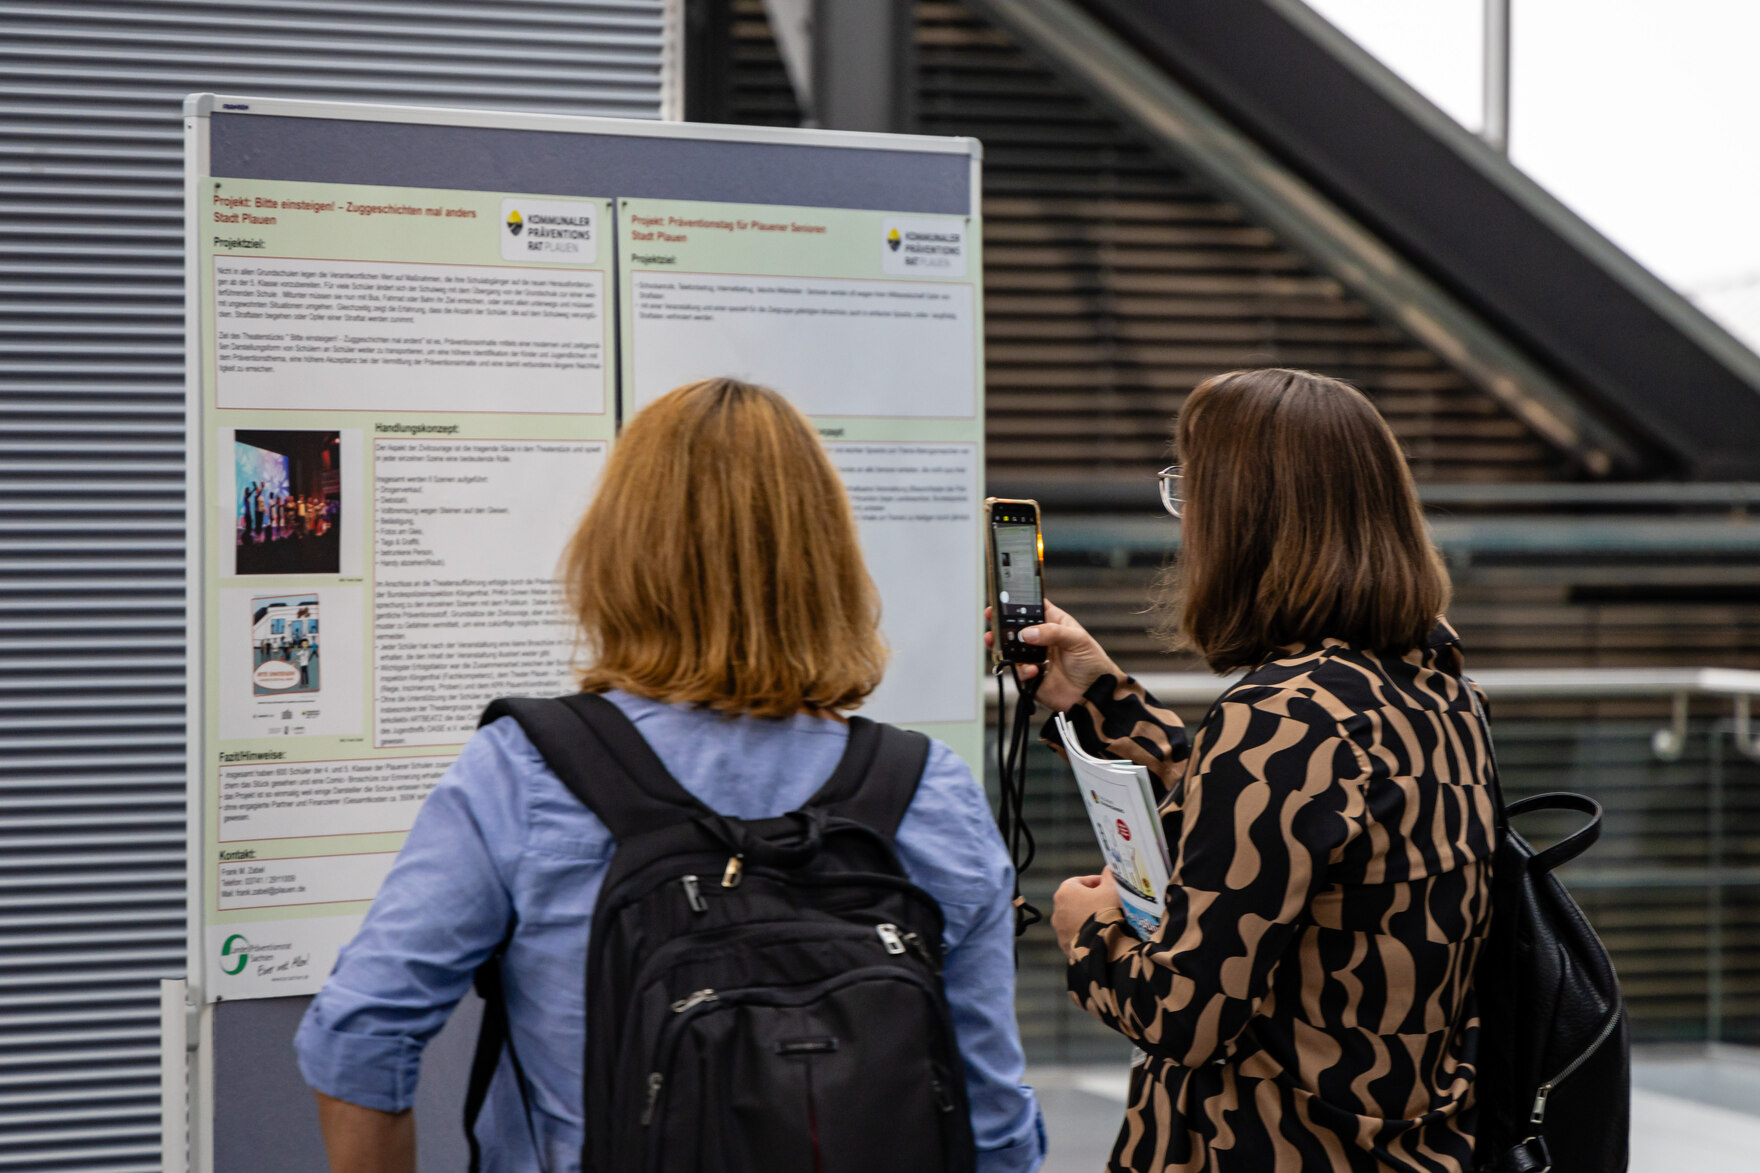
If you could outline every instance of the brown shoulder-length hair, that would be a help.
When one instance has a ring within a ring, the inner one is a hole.
[[[563,555],[562,576],[588,662],[578,679],[585,691],[619,689],[669,702],[694,704],[733,714],[781,717],[805,710],[829,713],[856,707],[878,685],[886,662],[877,593],[862,559],[851,510],[842,483],[807,419],[775,391],[720,377],[681,387],[652,402],[626,425],[607,464],[599,490]]]
[[[1218,673],[1256,666],[1286,647],[1332,638],[1397,656],[1424,645],[1450,599],[1449,577],[1424,525],[1414,482],[1395,436],[1369,400],[1349,384],[1300,370],[1262,369],[1231,372],[1204,381],[1188,397],[1178,416],[1175,444],[1183,475],[1182,550],[1165,585],[1160,633],[1180,646],[1194,646]]]

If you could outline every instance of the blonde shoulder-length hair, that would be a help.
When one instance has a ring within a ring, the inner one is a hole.
[[[680,387],[656,400],[627,423],[606,467],[600,487],[563,556],[562,575],[587,662],[578,679],[585,692],[618,689],[668,702],[693,704],[732,714],[779,718],[802,711],[832,713],[857,707],[879,684],[888,654],[879,632],[879,598],[860,553],[853,517],[842,483],[807,419],[775,391],[719,377]]]

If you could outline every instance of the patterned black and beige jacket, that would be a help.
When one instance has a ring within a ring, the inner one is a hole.
[[[1116,909],[1093,916],[1079,931],[1068,972],[1070,993],[1085,1010],[1133,1041],[1144,1055],[1133,1069],[1127,1114],[1110,1163],[1114,1171],[1210,1170],[1268,1172],[1389,1170],[1459,1173],[1472,1167],[1477,1016],[1469,979],[1489,923],[1488,884],[1494,825],[1487,750],[1463,682],[1457,637],[1442,624],[1427,648],[1395,660],[1330,640],[1260,666],[1223,694],[1189,743],[1180,720],[1131,679],[1102,678],[1069,715],[1088,751],[1145,764],[1166,790],[1162,811],[1174,860],[1164,921],[1152,940],[1137,940]]]

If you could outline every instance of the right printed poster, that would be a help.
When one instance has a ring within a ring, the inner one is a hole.
[[[843,477],[883,605],[883,628],[893,655],[885,682],[862,712],[869,717],[926,730],[948,742],[970,762],[981,761],[979,573],[983,427],[981,259],[976,218],[862,210],[623,198],[615,204],[621,296],[621,380],[624,419],[674,387],[707,377],[729,376],[773,387],[813,419]]]

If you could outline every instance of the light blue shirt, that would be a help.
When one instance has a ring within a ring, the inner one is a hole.
[[[511,717],[479,730],[429,796],[368,915],[301,1023],[294,1043],[306,1081],[326,1095],[376,1109],[398,1112],[412,1105],[422,1052],[517,917],[502,972],[511,1034],[530,1086],[532,1118],[546,1173],[576,1173],[583,1134],[582,1063],[585,1041],[585,965],[594,908],[615,844],[604,824],[567,791]],[[898,856],[911,880],[937,900],[945,916],[946,991],[966,1072],[973,1125],[982,1173],[1031,1173],[1044,1157],[1043,1127],[1033,1091],[1022,1084],[1024,1061],[1015,1019],[1011,866],[982,790],[965,764],[945,744],[934,742],[916,795],[895,837]],[[803,715],[782,721],[736,718],[613,692],[608,696],[628,715],[681,785],[719,812],[747,820],[796,810],[828,779],[844,750],[849,728],[839,722]],[[535,1170],[526,1120],[500,1094],[492,1095],[478,1124],[488,1170]]]

